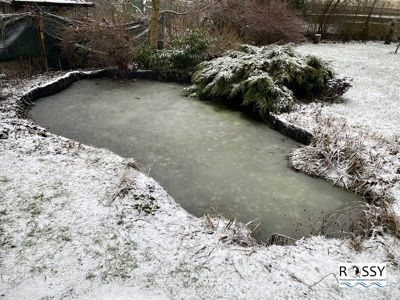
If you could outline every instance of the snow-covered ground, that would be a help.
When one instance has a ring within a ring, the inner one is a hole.
[[[297,51],[305,55],[311,54],[323,58],[331,64],[339,77],[349,77],[353,79],[353,87],[343,96],[347,101],[342,104],[338,104],[330,106],[324,106],[322,110],[322,114],[333,114],[337,117],[345,119],[348,124],[356,128],[365,129],[375,131],[389,138],[400,137],[400,85],[399,81],[400,75],[400,51],[395,55],[396,44],[385,45],[384,43],[369,42],[365,43],[352,42],[354,43],[322,43],[317,45],[311,44],[305,44],[295,47]]]
[[[133,159],[124,159],[107,150],[92,148],[52,134],[34,124],[27,118],[19,97],[28,89],[49,80],[45,77],[11,84],[3,83],[3,95],[7,96],[0,106],[0,299],[306,299],[400,299],[400,247],[398,239],[385,233],[381,233],[354,246],[347,240],[331,239],[315,236],[298,241],[295,246],[267,246],[253,245],[242,225],[236,223],[229,225],[227,220],[212,217],[196,218],[185,211],[152,179],[137,171]],[[397,83],[400,67],[400,54],[394,55],[394,45],[384,46],[379,43],[355,44],[303,45],[298,49],[307,54],[311,52],[332,61],[339,75],[354,77],[354,86],[346,95],[348,102],[320,108],[325,113],[345,118],[355,128],[365,127],[390,137],[399,133],[398,120],[399,87]],[[382,289],[374,288],[340,288],[337,281],[339,263],[387,263],[387,287]],[[313,123],[302,109],[297,113],[296,120],[312,131]],[[236,240],[246,241],[251,245],[247,247],[240,246]]]
[[[365,181],[370,194],[388,198],[394,201],[393,207],[400,216],[400,112],[400,85],[398,81],[400,77],[400,53],[395,54],[396,44],[387,45],[377,42],[370,42],[364,43],[355,42],[351,43],[338,43],[304,44],[297,47],[297,51],[305,55],[316,55],[331,63],[338,77],[349,77],[353,79],[353,86],[343,97],[344,103],[331,105],[315,104],[301,106],[298,111],[280,116],[284,120],[316,133],[316,135],[331,134],[330,150],[322,154],[333,154],[337,151],[345,152],[344,147],[359,148],[357,158],[364,161],[364,176],[348,176],[346,172],[355,158],[334,162],[334,167],[319,175],[334,182],[341,181],[341,185],[346,186],[346,182],[358,180]],[[304,166],[305,157],[310,155],[309,146],[294,151],[292,157],[295,167],[307,172],[314,170],[316,165],[309,167]],[[315,160],[314,164],[319,164],[322,160]],[[332,138],[331,132],[334,132],[335,138]],[[346,143],[350,138],[353,143]],[[352,187],[359,190],[361,187]]]

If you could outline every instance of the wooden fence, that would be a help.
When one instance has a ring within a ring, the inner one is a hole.
[[[375,1],[370,5],[352,5],[345,1],[340,3],[329,0],[323,3],[315,3],[308,6],[305,15],[308,22],[308,31],[310,34],[321,33],[323,38],[334,36],[345,39],[383,39],[389,30],[389,24],[392,20],[396,20],[398,33],[400,34],[400,8],[394,7],[387,4]]]

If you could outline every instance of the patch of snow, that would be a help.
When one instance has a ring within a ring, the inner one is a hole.
[[[353,79],[353,85],[344,96],[345,102],[340,104],[328,105],[322,106],[322,114],[327,115],[332,114],[337,117],[345,119],[348,124],[356,128],[363,129],[376,132],[387,137],[393,137],[400,136],[400,111],[398,108],[400,104],[400,85],[397,83],[400,76],[400,56],[394,53],[397,45],[393,44],[386,45],[381,42],[374,42],[358,43],[355,42],[351,43],[336,43],[302,44],[295,49],[304,55],[314,55],[330,62],[336,72],[338,77],[349,77]],[[314,108],[305,106],[302,110],[306,111]]]
[[[233,229],[225,219],[196,218],[185,211],[170,197],[158,183],[136,170],[132,159],[124,159],[107,150],[89,147],[68,139],[59,137],[36,125],[28,118],[19,100],[24,91],[52,79],[43,75],[32,80],[7,84],[7,99],[0,103],[0,133],[4,130],[5,134],[0,143],[0,295],[2,299],[152,299],[156,300],[177,299],[398,299],[400,295],[400,251],[399,240],[387,234],[378,235],[354,247],[349,240],[328,239],[318,235],[297,241],[295,246],[265,246],[240,247],[227,238]],[[339,263],[364,263],[375,262],[387,264],[387,287],[383,289],[339,288],[337,280]],[[351,104],[357,93],[353,91],[347,104],[322,107],[323,111],[346,117],[346,107],[356,112],[356,104]],[[352,51],[362,51],[354,57],[353,71],[342,74],[351,77],[357,68],[367,67],[365,63],[359,65],[361,55],[367,52],[367,46],[356,44],[339,46]],[[398,130],[389,120],[367,123],[377,130],[379,124]],[[366,76],[358,82],[368,82],[370,91],[375,81],[368,81]],[[305,108],[298,113],[297,119],[306,118]],[[380,45],[370,44],[373,49],[381,51]],[[302,48],[323,46],[327,53],[330,46],[319,45]],[[365,91],[362,97],[370,96],[371,92]],[[336,62],[336,69],[342,70],[340,63]],[[396,211],[399,212],[399,205],[395,204]],[[395,91],[394,86],[387,91]],[[358,121],[352,120],[356,127]],[[355,100],[360,105],[362,100]]]

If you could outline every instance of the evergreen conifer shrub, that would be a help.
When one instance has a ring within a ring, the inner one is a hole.
[[[211,42],[207,31],[201,31],[197,29],[192,30],[188,29],[182,39],[177,39],[172,42],[173,46],[171,49],[161,50],[156,50],[150,57],[150,68],[159,71],[162,77],[167,77],[163,79],[173,79],[179,82],[190,82],[190,78],[198,64],[202,61]]]
[[[163,50],[159,50],[155,52],[151,59],[151,64],[152,68],[157,70],[168,69],[175,69],[184,68],[190,66],[194,66],[201,62],[202,58],[206,51],[210,43],[206,35],[198,30],[188,30],[187,31],[183,39],[178,39],[173,42],[174,47],[171,49]]]
[[[300,56],[294,49],[292,45],[272,45],[261,47],[257,47],[249,45],[242,45],[239,50],[226,52],[223,56],[200,64],[197,71],[192,78],[193,86],[188,89],[194,95],[201,99],[229,102],[249,106],[261,116],[269,112],[279,113],[289,111],[298,100],[305,100],[309,101],[322,95],[329,81],[334,79],[335,75],[327,63],[314,56]]]

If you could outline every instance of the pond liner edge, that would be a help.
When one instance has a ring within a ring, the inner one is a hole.
[[[65,89],[75,82],[82,79],[91,79],[103,77],[105,75],[106,69],[94,71],[76,71],[70,72],[52,81],[48,82],[43,85],[34,88],[29,90],[22,95],[21,99],[25,105],[31,105],[35,101],[40,98],[52,95],[61,91]]]
[[[62,76],[52,81],[48,82],[43,85],[34,88],[29,90],[22,95],[21,99],[25,105],[30,105],[39,98],[49,96],[56,93],[61,91],[68,87],[73,83],[79,80],[86,79],[92,79],[106,77],[112,78],[116,77],[120,77],[122,75],[121,71],[112,69],[100,69],[102,70],[90,71],[75,71],[69,72]],[[137,71],[132,71],[128,73],[128,78],[137,79],[135,78],[158,80],[159,72],[148,70],[139,70]]]
[[[47,83],[29,90],[22,95],[21,100],[27,106],[32,105],[37,99],[57,93],[65,89],[78,80],[87,79],[92,79],[106,77],[113,78],[119,75],[121,75],[119,70],[109,69],[100,69],[102,70],[90,71],[73,71],[66,74],[65,75]],[[290,138],[302,144],[309,145],[313,137],[312,133],[304,129],[280,120],[278,116],[268,112],[263,118],[264,122],[273,129]],[[132,71],[128,73],[128,78],[135,79],[139,78],[142,79],[158,80],[159,72],[148,70],[139,70],[137,71]]]
[[[103,75],[104,77],[115,78],[115,77],[120,78],[137,79],[141,79],[158,80],[159,78],[160,73],[158,71],[148,70],[143,70],[127,71],[123,71],[116,69],[106,69]]]
[[[263,119],[271,128],[292,139],[296,141],[305,145],[309,145],[314,137],[312,133],[307,130],[286,122],[282,120],[276,115],[272,113],[268,112],[263,118]]]

